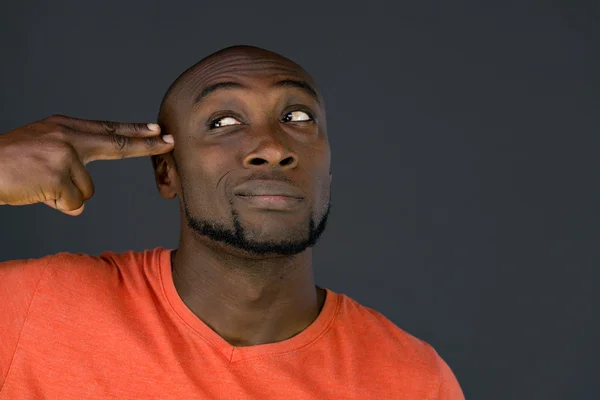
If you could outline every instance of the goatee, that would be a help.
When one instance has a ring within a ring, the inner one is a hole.
[[[184,210],[187,223],[197,234],[207,237],[215,241],[227,244],[231,246],[255,255],[281,255],[285,256],[297,254],[310,247],[314,246],[324,231],[327,223],[331,204],[328,202],[327,208],[323,216],[318,222],[311,217],[308,222],[306,239],[300,240],[264,241],[257,241],[249,239],[246,231],[240,222],[237,212],[232,208],[233,229],[228,228],[221,224],[191,215],[187,203],[184,199]]]

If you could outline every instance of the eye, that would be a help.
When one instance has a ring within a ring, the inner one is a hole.
[[[213,129],[221,127],[236,125],[240,125],[242,124],[240,121],[233,117],[229,116],[224,116],[226,117],[220,117],[216,119],[213,120],[210,124],[210,128]]]
[[[313,117],[307,112],[298,110],[297,111],[293,111],[286,114],[283,119],[284,122],[304,122],[313,121]]]

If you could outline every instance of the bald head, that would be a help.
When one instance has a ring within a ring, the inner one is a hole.
[[[235,46],[212,54],[185,71],[170,87],[161,105],[159,119],[163,132],[174,135],[175,145],[173,152],[154,157],[155,176],[159,190],[165,198],[179,197],[183,216],[188,224],[182,224],[184,240],[199,240],[210,246],[217,245],[223,250],[258,255],[270,254],[289,255],[298,253],[315,243],[325,226],[328,211],[330,184],[330,151],[326,128],[324,105],[314,81],[302,67],[282,56],[257,47]]]
[[[158,121],[165,131],[172,134],[177,134],[181,129],[186,117],[206,96],[219,89],[238,88],[244,87],[239,78],[250,79],[254,77],[273,80],[273,85],[286,86],[293,86],[306,91],[316,98],[319,103],[323,106],[323,100],[313,79],[300,65],[274,52],[257,47],[240,45],[226,48],[218,51],[206,57],[185,71],[175,80],[166,93],[161,104],[158,117]]]

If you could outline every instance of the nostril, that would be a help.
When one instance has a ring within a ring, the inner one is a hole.
[[[281,166],[285,166],[289,165],[293,163],[293,157],[288,157],[279,162]]]
[[[263,159],[259,158],[252,158],[249,162],[250,165],[258,166],[259,165],[265,164],[267,161]]]

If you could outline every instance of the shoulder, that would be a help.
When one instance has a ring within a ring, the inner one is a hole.
[[[15,279],[43,279],[47,281],[68,279],[71,284],[78,281],[109,280],[139,275],[147,263],[155,262],[166,249],[156,248],[142,252],[128,251],[119,253],[111,252],[104,252],[98,255],[62,252],[37,258],[18,260],[12,260],[0,263],[0,276],[11,276]]]
[[[344,294],[339,294],[340,301],[339,312],[340,319],[347,324],[352,324],[354,334],[367,335],[389,344],[406,349],[411,349],[415,352],[421,354],[426,355],[431,353],[432,349],[430,345],[402,329],[382,314],[371,308],[363,305],[352,298]]]
[[[400,328],[382,314],[361,304],[344,294],[335,294],[337,306],[336,316],[330,330],[329,343],[340,351],[338,359],[345,359],[364,367],[364,374],[367,381],[400,393],[416,393],[422,398],[432,398],[458,400],[464,400],[460,387],[452,371],[431,345]]]
[[[53,261],[54,255],[49,255],[44,257],[27,259],[5,261],[0,263],[0,296],[8,298],[18,298],[20,293],[24,296],[31,297],[42,278],[49,264]]]
[[[402,329],[380,313],[371,308],[362,305],[355,300],[344,294],[339,294],[339,307],[338,322],[340,326],[352,339],[365,349],[370,349],[369,353],[376,357],[384,357],[392,364],[410,365],[411,369],[433,376],[439,376],[443,361],[432,346]]]
[[[399,376],[411,376],[409,381],[412,390],[427,394],[427,399],[435,392],[438,399],[465,400],[461,389],[451,369],[431,345],[401,329],[386,317],[373,309],[362,305],[344,294],[338,294],[338,312],[334,332],[337,341],[351,343],[352,354],[347,354],[354,359],[363,361],[373,369],[377,366],[377,373],[371,379],[378,379],[384,382],[397,382]]]

